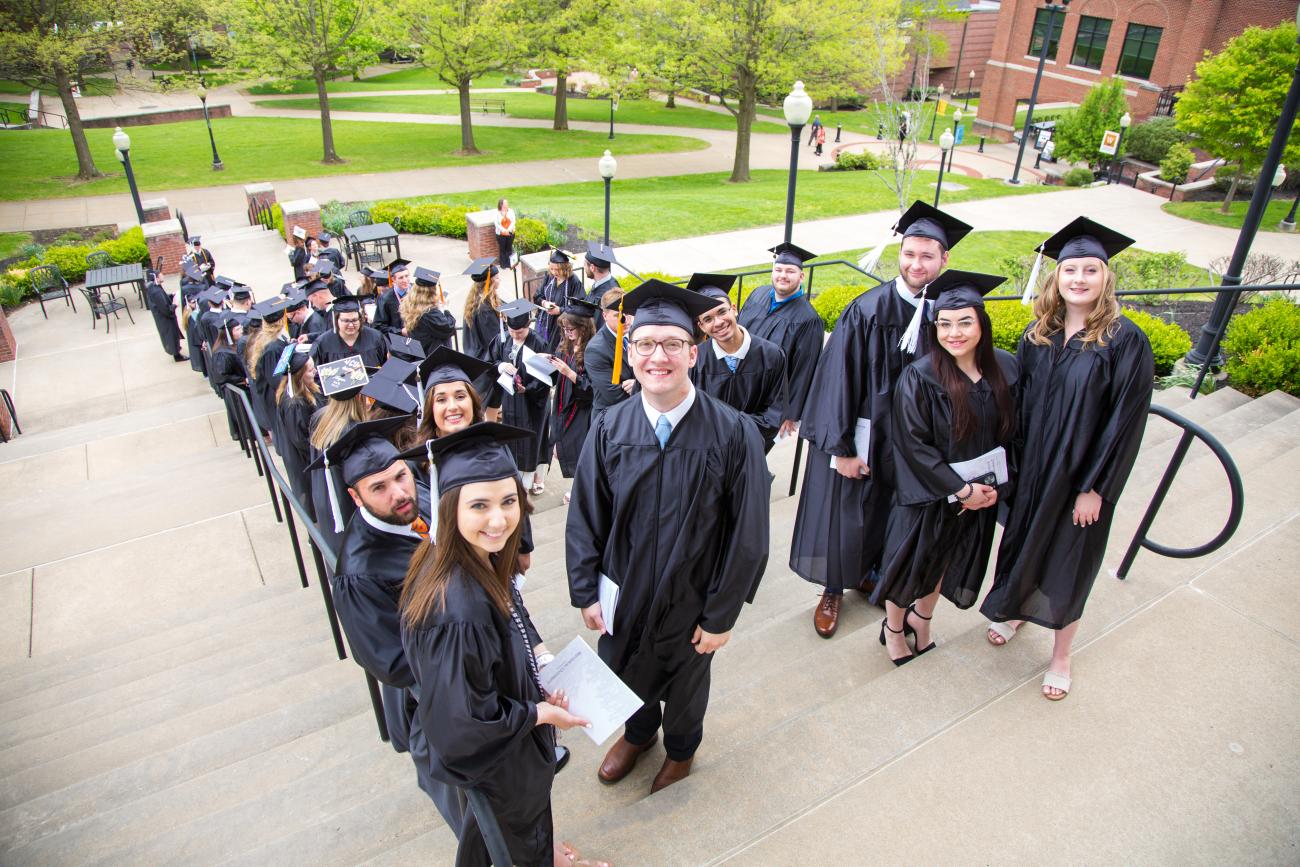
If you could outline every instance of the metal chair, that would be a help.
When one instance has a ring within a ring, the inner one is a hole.
[[[105,319],[107,329],[111,334],[111,322],[106,318],[110,312],[118,319],[117,311],[126,311],[130,320],[134,325],[134,321],[126,301],[111,294],[105,295],[96,290],[84,287],[79,287],[91,308],[93,316],[92,323],[92,331],[97,327],[97,321],[102,315]]]
[[[33,268],[29,271],[29,279],[41,305],[43,316],[48,319],[48,315],[45,309],[45,301],[63,298],[72,308],[75,313],[75,305],[68,283],[56,265],[41,265]]]
[[[86,262],[89,269],[97,269],[110,267],[113,263],[110,255],[105,251],[95,251],[86,255]]]
[[[367,247],[363,245],[358,245],[359,260],[362,266],[370,265],[375,268],[382,268],[386,260],[386,256],[377,243],[371,247]]]
[[[369,225],[373,223],[371,213],[367,210],[362,209],[350,213],[348,219],[348,227],[352,228]]]

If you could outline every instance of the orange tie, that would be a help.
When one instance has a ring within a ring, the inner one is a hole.
[[[427,542],[430,541],[429,532],[429,526],[423,518],[417,516],[416,520],[411,524],[411,529]]]

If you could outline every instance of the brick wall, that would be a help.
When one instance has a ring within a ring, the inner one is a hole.
[[[186,246],[179,221],[174,218],[160,222],[148,222],[142,227],[152,262],[156,263],[161,256],[163,261],[162,274],[180,274],[180,262],[186,251]]]
[[[153,199],[145,200],[141,202],[145,222],[159,222],[172,219],[172,215],[167,200],[164,198]]]
[[[998,10],[974,10],[960,19],[933,21],[929,31],[943,38],[947,48],[937,50],[930,59],[929,85],[932,89],[942,83],[949,95],[955,90],[965,94],[970,82],[969,71],[975,70],[974,88],[978,91],[982,88],[985,66],[991,55],[998,24]],[[911,57],[891,82],[892,91],[901,97],[911,84],[915,59]],[[959,54],[961,63],[957,69]],[[963,48],[963,29],[965,38]]]
[[[203,111],[201,105],[193,108],[155,111],[108,117],[98,117],[82,121],[85,128],[104,128],[127,127],[162,124],[182,121],[203,120]],[[210,106],[207,111],[212,119],[231,117],[232,113],[229,105]]]
[[[496,258],[499,252],[497,245],[494,224],[497,211],[493,210],[474,212],[467,215],[467,241],[471,260],[489,256]]]
[[[2,308],[0,308],[0,363],[12,361],[16,358],[16,340]]]
[[[308,236],[316,236],[320,234],[322,227],[320,212],[320,207],[314,199],[302,199],[281,203],[284,217],[284,230],[286,240],[292,236],[293,226],[300,226],[307,232]]]
[[[269,208],[277,202],[276,194],[272,185],[268,183],[246,184],[244,188],[246,199],[246,208],[251,216],[252,208],[255,203],[262,207]]]

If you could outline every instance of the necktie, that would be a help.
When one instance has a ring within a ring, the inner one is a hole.
[[[666,415],[660,415],[655,427],[655,434],[660,446],[661,450],[665,447],[672,430],[672,425]]]
[[[417,516],[415,520],[411,525],[412,531],[419,535],[425,542],[430,541],[429,532],[429,527],[426,521],[422,518]]]
[[[724,360],[730,371],[734,374],[737,369],[739,361],[735,356],[729,355],[724,356]]]

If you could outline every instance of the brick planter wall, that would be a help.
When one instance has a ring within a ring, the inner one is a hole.
[[[11,361],[16,358],[16,340],[2,308],[0,308],[0,363]]]
[[[82,121],[84,128],[106,128],[127,127],[162,124],[182,121],[203,120],[203,111],[201,105],[193,108],[152,111],[109,117],[98,117]],[[211,119],[232,117],[231,107],[227,105],[209,105],[208,114]]]
[[[142,208],[145,222],[160,222],[172,219],[172,215],[166,198],[158,198],[142,201]]]
[[[522,297],[531,297],[540,286],[542,279],[546,276],[548,269],[550,249],[520,256],[520,270],[519,277]]]
[[[148,222],[142,227],[151,260],[156,263],[161,256],[163,260],[162,274],[173,274],[180,273],[180,262],[186,251],[186,246],[179,221],[174,218],[158,222]]]
[[[483,211],[474,212],[467,215],[467,238],[470,260],[490,256],[496,258],[498,250],[494,226],[494,221],[497,213],[495,209]]]
[[[254,203],[262,207],[269,208],[277,202],[276,195],[273,186],[269,183],[246,184],[244,188],[246,199],[246,209],[251,213]]]
[[[307,232],[308,236],[318,236],[322,229],[320,207],[316,200],[308,198],[281,203],[284,217],[284,231],[286,240],[292,237],[293,226],[300,226]]]

